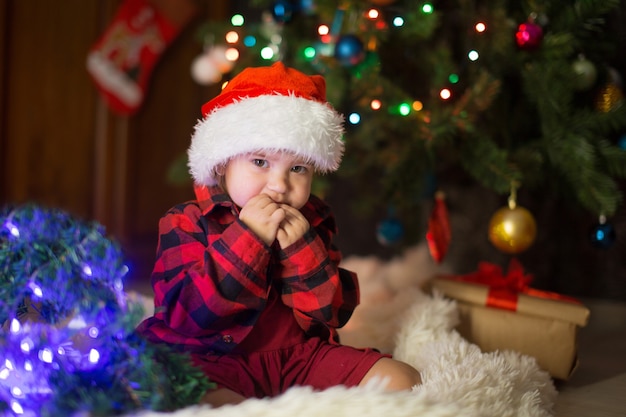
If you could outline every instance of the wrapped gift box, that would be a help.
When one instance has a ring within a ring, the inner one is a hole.
[[[577,330],[587,324],[590,310],[576,300],[559,294],[534,289],[529,287],[532,277],[524,273],[519,263],[513,260],[509,266],[508,274],[504,276],[500,267],[486,263],[481,263],[476,273],[459,276],[440,276],[433,280],[432,286],[448,297],[457,300],[461,322],[457,329],[464,338],[476,344],[485,352],[500,350],[512,350],[535,357],[540,367],[549,372],[551,376],[557,379],[567,380],[578,365],[577,352]]]

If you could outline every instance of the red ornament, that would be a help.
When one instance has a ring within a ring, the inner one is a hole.
[[[431,255],[436,262],[440,263],[446,255],[451,239],[451,232],[449,223],[448,212],[445,202],[445,196],[443,192],[440,191],[435,194],[434,205],[428,223],[428,230],[426,236],[429,250]]]
[[[535,49],[540,46],[541,42],[543,38],[543,30],[541,26],[535,23],[531,22],[527,22],[519,25],[515,36],[517,45],[521,48],[527,50],[531,50]]]

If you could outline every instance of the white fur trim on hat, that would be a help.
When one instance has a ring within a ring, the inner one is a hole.
[[[243,98],[231,104],[214,109],[196,124],[188,152],[190,173],[197,184],[208,185],[215,185],[217,181],[215,168],[235,156],[260,151],[288,151],[304,158],[313,165],[318,172],[331,172],[338,169],[344,151],[343,134],[343,116],[327,104],[293,95],[262,95],[249,98]]]

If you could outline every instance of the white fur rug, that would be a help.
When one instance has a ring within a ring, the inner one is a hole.
[[[355,346],[370,346],[394,354],[395,358],[407,362],[421,371],[423,383],[411,392],[385,392],[382,387],[384,380],[365,387],[350,388],[338,387],[319,392],[304,387],[293,387],[281,396],[269,399],[249,399],[238,405],[212,409],[207,406],[193,406],[170,413],[144,412],[134,415],[144,417],[170,416],[175,417],[373,417],[449,417],[513,417],[551,417],[557,393],[549,375],[538,368],[534,359],[514,352],[482,353],[479,348],[463,339],[454,329],[458,319],[455,301],[445,300],[440,294],[427,295],[420,289],[440,268],[431,262],[425,246],[421,245],[404,253],[402,257],[384,263],[373,257],[345,259],[342,265],[358,273],[361,285],[362,301],[348,324],[340,333],[343,343]]]

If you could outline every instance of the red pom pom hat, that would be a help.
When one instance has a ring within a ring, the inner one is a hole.
[[[212,186],[217,183],[216,168],[235,156],[262,151],[285,151],[304,157],[319,173],[331,172],[338,169],[344,151],[343,134],[343,117],[326,100],[326,87],[324,77],[317,75],[310,76],[278,62],[270,66],[247,68],[231,80],[219,95],[201,106],[203,117],[196,125],[188,152],[190,172],[196,184]]]

